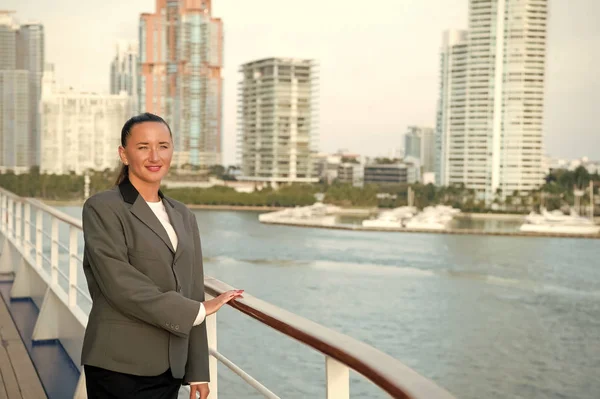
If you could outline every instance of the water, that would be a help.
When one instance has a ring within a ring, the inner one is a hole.
[[[461,398],[600,398],[600,252],[597,240],[366,232],[311,229],[259,224],[253,212],[196,211],[201,232],[206,273],[271,303],[365,342],[391,355]],[[227,307],[220,311],[218,317],[218,348],[222,353],[283,398],[325,397],[325,373],[323,356]],[[221,365],[219,369],[219,398],[260,398],[241,379]],[[387,397],[361,377],[351,373],[351,397],[369,399]],[[474,222],[495,229],[512,229],[511,224]],[[74,216],[80,216],[80,208],[61,208]]]

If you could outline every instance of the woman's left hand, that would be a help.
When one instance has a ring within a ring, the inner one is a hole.
[[[209,395],[210,392],[208,383],[201,383],[203,384],[198,384],[190,385],[190,399],[197,399],[196,393],[199,393],[199,398],[202,399],[208,399]]]

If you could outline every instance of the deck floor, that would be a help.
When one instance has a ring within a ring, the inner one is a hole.
[[[31,359],[20,336],[4,301],[0,295],[0,399],[42,399],[47,397],[39,377],[34,367]]]

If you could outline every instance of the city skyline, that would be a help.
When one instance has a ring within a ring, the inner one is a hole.
[[[372,156],[384,154],[390,146],[400,146],[407,125],[434,125],[437,98],[439,55],[442,32],[447,29],[467,29],[468,0],[407,2],[382,1],[368,9],[343,7],[336,1],[320,4],[316,1],[285,5],[266,0],[249,3],[214,1],[213,12],[225,21],[224,118],[224,164],[235,163],[236,121],[236,83],[239,79],[237,69],[242,63],[270,56],[315,58],[321,66],[320,151],[335,151],[340,146]],[[591,0],[580,0],[564,4],[551,0],[549,7],[549,23],[546,98],[544,129],[545,144],[544,153],[554,157],[578,158],[586,155],[592,159],[600,159],[600,140],[594,122],[594,108],[600,98],[600,84],[595,82],[593,68],[599,56],[592,51],[600,42],[600,37],[594,26],[595,16],[600,15],[600,5]],[[152,11],[155,5],[153,0],[137,0],[122,4],[109,0],[101,7],[92,7],[70,0],[61,0],[60,6],[23,1],[8,0],[3,7],[15,11],[20,23],[34,18],[45,25],[47,60],[57,65],[59,81],[80,90],[108,91],[107,74],[116,40],[136,39],[139,13]]]

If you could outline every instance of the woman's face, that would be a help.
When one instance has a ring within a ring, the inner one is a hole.
[[[119,154],[123,163],[129,166],[129,178],[133,177],[138,179],[147,183],[159,183],[169,170],[173,154],[173,146],[172,139],[167,126],[160,122],[143,122],[133,126],[127,139],[125,147],[119,146]]]

